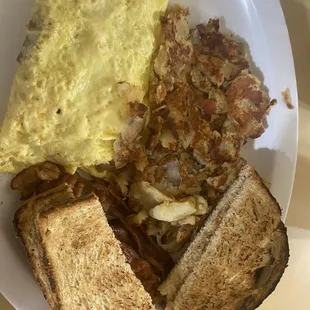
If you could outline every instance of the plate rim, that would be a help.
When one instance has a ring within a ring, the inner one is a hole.
[[[274,9],[270,10],[277,10],[279,14],[277,17],[283,21],[278,25],[282,26],[276,28],[278,37],[281,42],[286,45],[286,47],[283,52],[285,53],[285,66],[291,74],[290,77],[290,87],[289,89],[294,109],[289,111],[294,114],[296,122],[294,127],[295,133],[294,145],[292,153],[292,176],[289,195],[286,208],[284,212],[282,211],[282,216],[283,222],[285,222],[288,214],[292,198],[295,181],[297,163],[298,155],[299,131],[299,108],[298,89],[295,66],[294,57],[291,40],[283,9],[280,0],[269,0],[269,5],[274,5]],[[259,13],[260,8],[264,8],[264,1],[258,0],[249,0],[255,7]],[[263,33],[266,33],[265,29]]]

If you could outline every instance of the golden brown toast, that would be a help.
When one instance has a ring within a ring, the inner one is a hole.
[[[189,309],[223,309],[227,310],[244,309],[255,309],[276,287],[288,263],[289,251],[286,229],[281,220],[281,211],[279,205],[269,192],[252,166],[246,165],[241,171],[238,178],[224,196],[188,249],[168,278],[159,289],[162,294],[166,296],[169,303],[169,308],[178,310]]]

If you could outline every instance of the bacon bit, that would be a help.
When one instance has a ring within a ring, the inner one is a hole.
[[[290,91],[288,87],[283,93],[282,91],[282,95],[284,103],[286,104],[289,109],[293,109],[295,108],[293,104],[292,105],[292,101]]]

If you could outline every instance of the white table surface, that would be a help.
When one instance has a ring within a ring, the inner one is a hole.
[[[309,184],[310,166],[310,0],[281,0],[287,21],[292,43],[297,76],[299,93],[300,121],[300,130],[298,160],[294,190],[286,224],[288,228],[291,255],[289,265],[283,277],[276,290],[263,304],[259,309],[264,310],[310,310],[310,188]],[[14,310],[6,300],[0,294],[0,310]]]

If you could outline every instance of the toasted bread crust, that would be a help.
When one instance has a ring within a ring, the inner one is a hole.
[[[58,303],[54,295],[50,279],[46,275],[46,268],[48,267],[45,262],[43,250],[38,239],[35,227],[34,227],[33,223],[35,215],[35,210],[37,211],[49,207],[49,203],[56,202],[72,198],[74,197],[72,191],[66,183],[28,200],[19,208],[14,217],[13,221],[17,236],[25,247],[26,253],[36,279],[39,284],[45,298],[53,309],[58,309]]]
[[[281,235],[282,237],[282,243],[283,245],[280,258],[279,257],[279,262],[278,267],[274,272],[272,276],[272,281],[270,281],[269,289],[265,291],[263,295],[258,300],[254,300],[253,304],[248,305],[248,309],[247,307],[246,310],[250,310],[258,308],[264,301],[269,295],[273,293],[281,279],[283,275],[285,270],[288,266],[289,256],[290,258],[289,244],[287,232],[287,228],[285,227],[284,223],[281,222],[277,230]]]

